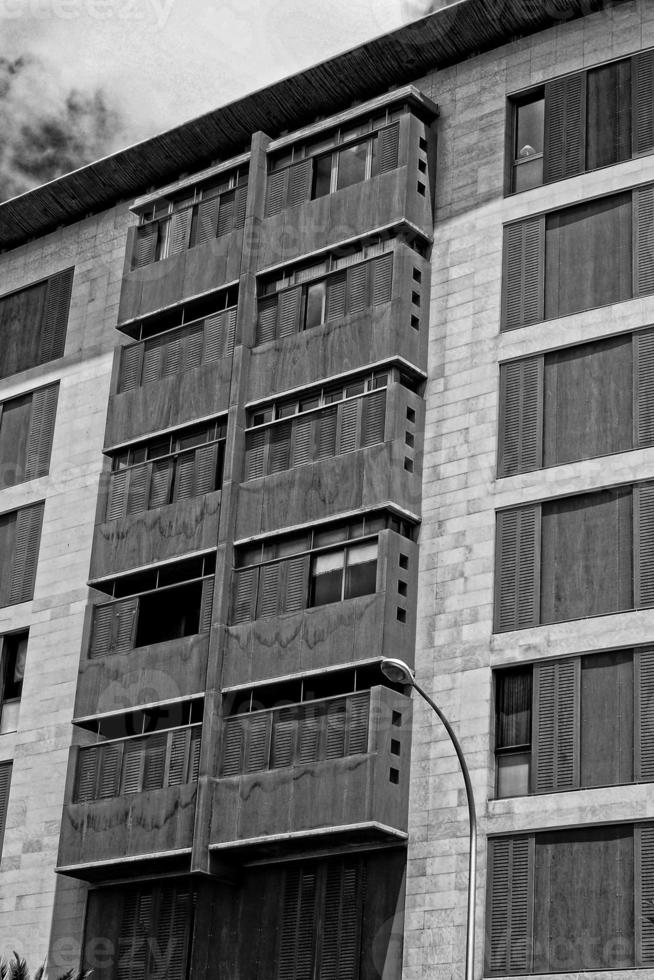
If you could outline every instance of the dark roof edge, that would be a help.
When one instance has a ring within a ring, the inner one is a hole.
[[[228,104],[83,167],[0,205],[0,249],[14,248],[28,240],[113,205],[116,201],[146,193],[148,187],[175,181],[182,173],[196,171],[249,149],[251,134],[262,129],[275,139],[285,130],[297,129],[321,115],[338,113],[355,102],[373,98],[390,87],[412,82],[430,70],[441,69],[510,41],[631,0],[461,0]]]

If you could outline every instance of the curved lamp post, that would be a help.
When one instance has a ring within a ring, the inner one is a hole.
[[[381,670],[388,679],[394,683],[411,685],[429,705],[437,715],[445,728],[455,750],[461,769],[465,786],[469,820],[469,851],[466,952],[465,980],[474,980],[474,952],[475,936],[474,925],[476,877],[477,827],[474,797],[469,772],[459,741],[448,720],[436,704],[418,684],[411,669],[404,661],[397,659],[384,659],[381,664]]]

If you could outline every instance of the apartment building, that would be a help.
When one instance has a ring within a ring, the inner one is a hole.
[[[654,9],[646,0],[464,1],[0,206],[0,488],[2,685],[0,725],[0,945],[38,963],[46,953],[52,978],[80,963],[101,980],[375,980],[447,980],[464,975],[468,834],[466,797],[454,749],[433,711],[380,670],[385,657],[402,658],[450,719],[468,760],[479,818],[475,976],[649,977],[654,967],[654,186]]]

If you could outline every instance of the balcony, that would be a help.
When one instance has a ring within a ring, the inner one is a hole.
[[[427,174],[428,128],[416,116],[406,113],[397,122],[379,131],[379,140],[385,144],[379,152],[381,172],[338,189],[333,187],[331,192],[317,190],[324,156],[310,157],[288,167],[289,177],[285,180],[290,189],[285,196],[286,206],[262,220],[260,266],[264,267],[288,261],[295,257],[313,252],[347,239],[355,238],[375,229],[406,221],[430,238],[433,231],[431,191]],[[363,137],[350,148],[334,147],[332,158],[351,153],[360,161],[363,174],[367,139]],[[272,210],[270,200],[278,196],[277,184],[281,188],[286,177],[283,169],[268,175],[268,213]],[[348,166],[358,167],[357,161],[348,161]],[[332,159],[332,169],[337,168]]]
[[[427,358],[430,263],[406,244],[398,244],[393,251],[393,268],[390,300],[373,305],[364,310],[349,313],[309,329],[301,329],[253,347],[248,382],[248,400],[254,401],[271,394],[309,385],[322,379],[398,356],[426,372]]]
[[[400,840],[407,836],[410,698],[380,686],[358,693],[227,718],[224,723],[221,774],[213,786],[210,849],[214,854],[252,859],[254,851],[269,856],[315,848],[320,841],[357,842]]]
[[[168,859],[188,853],[192,845],[196,798],[201,726],[195,725],[159,732],[143,737],[120,739],[74,749],[70,760],[76,771],[73,801],[64,806],[57,870],[82,878],[95,878],[98,865],[164,856]]]
[[[232,307],[217,314],[120,348],[116,352],[116,391],[110,396],[105,441],[106,445],[115,445],[131,441],[145,435],[226,411],[228,406],[229,385],[236,324],[236,308]]]
[[[281,572],[293,589],[293,600],[300,596],[301,610],[265,615],[264,604],[268,605],[275,596],[267,573],[258,599],[255,593],[251,599],[254,619],[226,627],[223,673],[223,687],[230,687],[369,659],[372,651],[380,658],[401,655],[412,661],[415,639],[415,592],[417,584],[417,545],[393,530],[379,533],[375,592],[307,608],[306,585],[302,586],[305,596],[296,591],[287,573]]]

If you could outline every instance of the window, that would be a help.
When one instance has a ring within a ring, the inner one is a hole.
[[[112,471],[110,477],[106,516],[107,521],[214,491],[222,485],[226,428],[226,422],[214,422],[188,428],[135,445],[112,454]]]
[[[334,697],[281,707],[274,710],[263,710],[227,717],[224,723],[221,773],[223,777],[299,765],[305,765],[367,752],[370,708],[370,691],[363,691],[344,697]]]
[[[360,858],[350,857],[313,864],[304,863],[286,870],[280,905],[281,933],[276,974],[277,980],[315,980],[332,975],[344,980],[357,980],[360,974],[362,920],[366,885],[365,866]]]
[[[58,394],[58,383],[0,403],[0,488],[7,487],[43,476],[48,474]]]
[[[393,254],[390,250],[393,239],[376,239],[365,245],[355,246],[341,254],[329,256],[319,261],[294,267],[261,282],[258,300],[257,344],[297,333],[389,301],[392,297]]]
[[[654,149],[654,132],[651,121],[654,102],[654,51],[647,51],[633,57],[553,80],[544,86],[512,101],[513,121],[510,191],[520,191],[626,160]]]
[[[89,891],[84,948],[89,959],[84,968],[98,968],[91,951],[97,948],[94,939],[102,939],[102,976],[109,980],[122,980],[127,977],[143,980],[190,980],[190,968],[196,895],[191,885],[183,881],[155,885],[143,883],[135,887],[123,885]],[[106,965],[108,957],[104,951],[108,949],[114,954],[112,964]]]
[[[214,179],[184,190],[179,195],[168,199],[160,199],[140,212],[141,225],[137,230],[132,259],[132,269],[139,268],[207,242],[244,226],[247,195],[248,171],[246,167],[219,175]]]
[[[654,290],[654,259],[649,243],[654,232],[654,186],[650,185],[632,191],[608,196],[508,225],[504,237],[502,329],[507,330],[648,294]]]
[[[129,652],[133,648],[181,638],[209,631],[211,623],[215,561],[215,553],[155,568],[142,573],[124,576],[107,582],[96,583],[96,587],[114,596],[114,601],[94,606],[89,654],[91,658],[112,654]]]
[[[17,729],[27,650],[28,630],[19,633],[7,634],[1,639],[0,670],[0,735],[16,731]]]
[[[0,378],[6,377],[63,356],[65,343],[74,270],[72,268],[11,294],[0,297],[0,336],[2,340],[0,359]]]
[[[654,652],[650,649],[606,652],[527,666],[519,670],[499,671],[496,676],[496,738],[497,796],[511,796],[654,780],[654,755],[650,734],[653,721]]]
[[[163,315],[160,314],[132,324],[130,329],[141,341],[121,348],[118,393],[128,391],[148,383],[196,369],[202,365],[231,355],[234,349],[237,314],[237,290],[231,289],[203,300],[185,304]]]
[[[0,763],[0,855],[1,857],[9,799],[10,786],[12,771],[12,762]]]
[[[265,213],[266,218],[278,213],[286,207],[292,207],[322,197],[397,168],[399,164],[399,122],[395,120],[405,112],[396,110],[368,120],[339,128],[326,137],[322,135],[304,143],[297,143],[290,151],[272,158],[269,167]]]
[[[646,607],[654,606],[654,548],[649,531],[654,515],[654,484],[645,483],[582,494],[537,504],[508,509],[498,514],[496,548],[495,631],[503,631]]]
[[[644,330],[506,363],[500,366],[500,415],[498,451],[498,476],[506,476],[581,459],[648,446],[654,444],[654,396],[649,380],[654,370],[654,330]],[[593,425],[587,425],[588,417],[593,419]]]
[[[315,389],[311,389],[296,398],[279,400],[271,404],[255,408],[249,413],[245,460],[245,481],[285,470],[289,468],[365,447],[384,440],[386,412],[386,388],[390,378],[400,374],[393,369],[358,378],[353,378]]]
[[[650,910],[654,888],[654,824],[644,823],[589,827],[490,839],[487,908],[486,975],[493,976],[654,967],[654,921]]]
[[[157,709],[152,709],[99,721],[96,727],[101,738],[106,728],[110,738],[96,745],[79,748],[74,797],[74,802],[83,803],[151,790],[166,788],[196,781],[198,777],[201,732],[202,700],[197,700]],[[138,725],[147,734],[135,735],[134,730]]]
[[[375,512],[353,522],[321,526],[312,531],[263,541],[252,546],[237,549],[232,602],[231,622],[238,623],[289,612],[297,612],[305,608],[372,593],[377,590],[378,533],[387,528],[409,537],[413,534],[411,525],[388,514]]]
[[[31,600],[33,596],[43,514],[43,504],[39,503],[11,512],[0,514],[0,553],[2,560],[0,567],[0,607]]]

